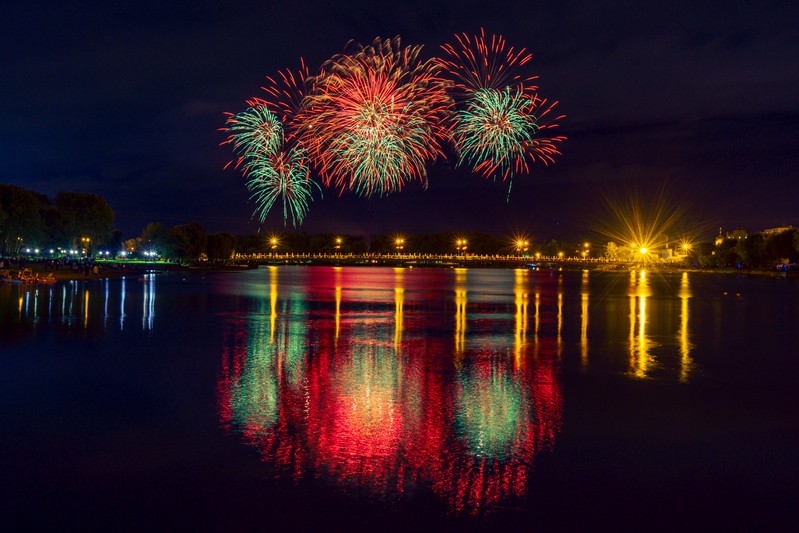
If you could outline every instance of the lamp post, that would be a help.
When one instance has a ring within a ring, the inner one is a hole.
[[[342,238],[340,237],[336,237],[335,240],[335,248],[337,256],[339,254],[342,242]]]
[[[529,243],[528,239],[517,239],[515,243],[516,248],[517,252],[517,255],[526,255],[528,251]]]
[[[270,242],[271,253],[272,257],[274,257],[276,252],[276,249],[279,244],[279,240],[275,236],[271,237],[269,242]]]
[[[402,251],[404,249],[405,241],[404,237],[400,236],[395,238],[395,242],[394,242],[397,255],[399,255]]]
[[[468,243],[466,239],[462,238],[458,238],[457,240],[456,238],[456,255],[465,255]]]

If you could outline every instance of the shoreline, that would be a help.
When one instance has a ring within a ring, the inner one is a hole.
[[[116,268],[101,264],[99,273],[84,274],[82,270],[75,271],[70,268],[63,268],[59,270],[46,270],[44,264],[30,263],[23,266],[39,277],[51,277],[50,281],[31,282],[30,284],[43,284],[66,281],[117,279],[124,277],[140,276],[150,273],[175,273],[196,275],[200,274],[238,272],[257,269],[258,266],[248,268],[238,265],[191,267],[171,264],[167,265],[126,265]],[[793,271],[789,272],[760,269],[739,270],[735,269],[668,268],[648,268],[647,270],[654,273],[686,273],[782,278],[799,278],[799,272]],[[276,262],[259,266],[351,266],[368,268],[375,267],[428,268],[469,268],[467,264],[449,265],[405,264],[397,262],[386,262],[367,264],[340,265],[327,261],[298,263],[290,262]],[[626,272],[639,269],[632,265],[617,265],[617,268],[603,268],[599,265],[592,263],[590,270],[601,272]],[[518,264],[493,264],[489,265],[477,264],[470,268],[512,269],[524,268]],[[541,268],[540,271],[577,271],[585,269],[577,265],[567,265],[567,268]],[[19,268],[2,270],[14,276]],[[0,283],[8,283],[9,279],[0,279]]]

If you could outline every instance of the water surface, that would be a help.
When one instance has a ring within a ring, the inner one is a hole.
[[[563,529],[602,523],[643,527],[786,526],[796,520],[793,498],[799,486],[796,379],[799,375],[799,288],[794,280],[682,273],[308,267],[272,267],[246,272],[205,275],[147,275],[122,279],[77,281],[44,287],[0,284],[0,349],[2,354],[4,507],[12,520],[25,524],[151,527],[155,525],[228,527],[278,525],[293,528],[513,527]]]

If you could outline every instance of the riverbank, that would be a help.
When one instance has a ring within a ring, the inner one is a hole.
[[[190,274],[194,275],[201,274],[234,272],[257,268],[257,264],[206,265],[190,267],[176,264],[112,263],[97,263],[98,272],[94,273],[93,269],[86,270],[82,269],[74,270],[68,267],[55,270],[47,269],[43,263],[26,263],[23,268],[31,270],[32,274],[40,278],[48,277],[57,281],[116,279],[128,276],[141,276],[150,272]],[[637,270],[635,265],[614,264],[610,269],[607,264],[596,263],[582,264],[572,263],[540,265],[533,266],[528,264],[494,262],[489,264],[475,263],[420,264],[416,261],[404,262],[399,261],[385,262],[365,262],[354,264],[337,264],[328,260],[317,261],[307,260],[303,262],[271,262],[262,266],[345,266],[370,267],[390,266],[404,268],[493,268],[542,270],[547,271],[570,270],[622,271]],[[758,269],[745,270],[741,269],[708,269],[665,267],[649,268],[647,270],[654,273],[688,273],[781,278],[799,278],[799,272]],[[8,272],[14,278],[19,269],[15,267]]]

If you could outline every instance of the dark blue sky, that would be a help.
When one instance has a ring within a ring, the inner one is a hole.
[[[5,9],[0,26],[2,69],[0,179],[51,195],[63,190],[101,193],[117,212],[117,225],[129,236],[137,235],[147,222],[158,220],[168,225],[196,220],[212,231],[257,232],[259,227],[239,172],[222,169],[230,158],[229,147],[219,147],[225,111],[242,111],[245,98],[259,94],[264,76],[297,64],[301,55],[312,68],[343,48],[347,41],[401,35],[404,44],[424,44],[423,55],[432,55],[457,32],[477,32],[481,27],[533,52],[530,74],[537,74],[542,96],[560,101],[561,133],[568,137],[556,166],[536,166],[531,175],[515,177],[509,203],[504,184],[489,182],[442,162],[431,168],[428,191],[414,187],[385,198],[341,197],[332,189],[313,204],[302,230],[354,232],[477,230],[501,235],[523,231],[540,238],[579,238],[606,216],[598,197],[621,201],[632,188],[648,193],[664,186],[709,238],[718,226],[758,229],[785,224],[799,225],[799,8],[797,2],[545,2],[428,1],[327,3],[298,1],[288,2],[92,2],[24,3]],[[280,215],[272,214],[262,228],[283,228]]]

